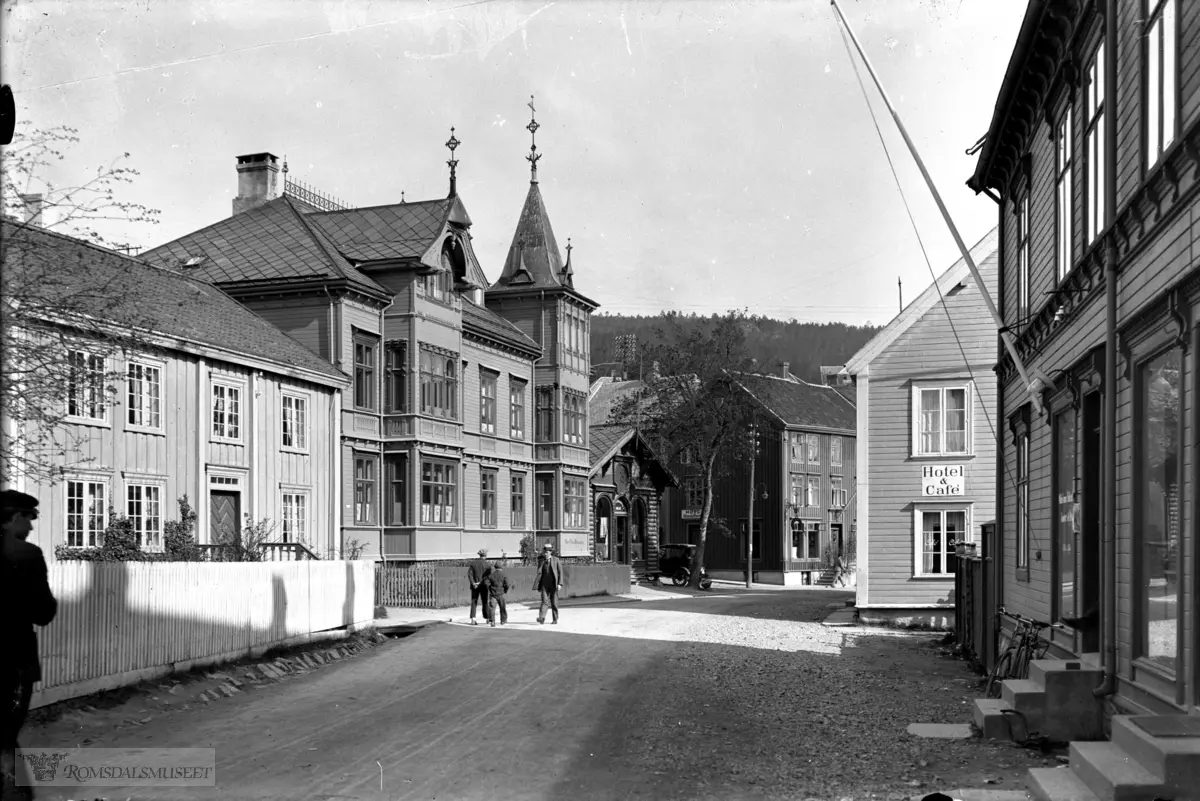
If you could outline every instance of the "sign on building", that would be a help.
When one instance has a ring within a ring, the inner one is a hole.
[[[928,497],[957,496],[965,495],[965,469],[963,465],[924,465],[922,469],[922,495]]]
[[[701,519],[701,510],[697,509],[684,509],[681,513],[681,518],[684,520],[697,520]]]

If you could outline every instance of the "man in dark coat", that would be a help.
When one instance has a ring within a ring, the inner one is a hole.
[[[496,616],[497,606],[500,614],[499,624],[504,626],[507,622],[507,612],[505,595],[508,591],[510,586],[507,577],[504,573],[501,562],[497,561],[493,566],[487,578],[487,584],[490,595],[488,609],[488,617],[491,627],[497,626]]]
[[[478,625],[476,618],[477,605],[482,605],[485,618],[490,620],[488,590],[486,580],[492,566],[486,561],[487,549],[479,549],[477,558],[471,561],[468,566],[468,574],[471,592],[470,625]]]
[[[41,549],[26,540],[38,515],[38,499],[16,490],[4,490],[0,495],[0,526],[2,533],[0,556],[0,640],[8,650],[0,663],[0,765],[3,773],[4,798],[21,797],[18,792],[29,788],[15,788],[17,738],[27,715],[33,686],[41,677],[37,638],[33,625],[48,626],[57,612],[57,603],[48,585],[47,568]]]
[[[538,619],[538,624],[544,624],[548,604],[552,611],[554,624],[558,623],[559,613],[557,602],[557,595],[562,586],[562,568],[560,560],[553,553],[552,545],[548,543],[544,547],[543,553],[539,558],[537,573],[533,590],[540,591],[541,600]]]

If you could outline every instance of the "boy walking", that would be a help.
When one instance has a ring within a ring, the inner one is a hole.
[[[489,603],[487,584],[487,578],[492,566],[486,561],[487,549],[479,549],[477,558],[471,561],[468,566],[468,575],[471,593],[470,625],[478,625],[476,618],[477,605],[482,605],[485,619],[490,615],[488,609]]]
[[[487,580],[489,594],[488,613],[489,623],[494,628],[497,624],[496,617],[497,605],[499,609],[500,618],[499,623],[503,627],[507,622],[507,613],[505,596],[510,587],[507,577],[504,572],[501,564],[498,560],[492,567]]]

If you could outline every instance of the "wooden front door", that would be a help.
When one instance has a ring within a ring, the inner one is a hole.
[[[831,524],[831,541],[835,544],[836,550],[836,556],[840,557],[844,555],[844,547],[843,526],[840,524]]]
[[[210,543],[230,542],[240,529],[240,493],[221,490],[210,490]]]
[[[1075,603],[1076,610],[1065,613],[1085,619],[1077,630],[1080,635],[1080,649],[1083,654],[1100,652],[1100,613],[1102,578],[1101,570],[1102,484],[1102,392],[1091,392],[1083,401],[1081,454],[1082,458],[1081,503],[1078,568],[1079,572],[1078,593]]]

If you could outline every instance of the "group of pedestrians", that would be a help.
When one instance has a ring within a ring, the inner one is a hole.
[[[471,591],[470,625],[478,625],[476,617],[478,608],[482,605],[484,617],[491,627],[506,625],[508,620],[506,597],[511,585],[500,561],[488,563],[486,549],[479,549],[477,558],[468,564],[468,575]],[[545,623],[547,607],[552,611],[552,624],[557,624],[559,617],[557,598],[563,582],[561,560],[554,555],[552,546],[547,543],[538,557],[533,591],[540,593],[539,625]],[[497,611],[500,617],[497,623]]]

